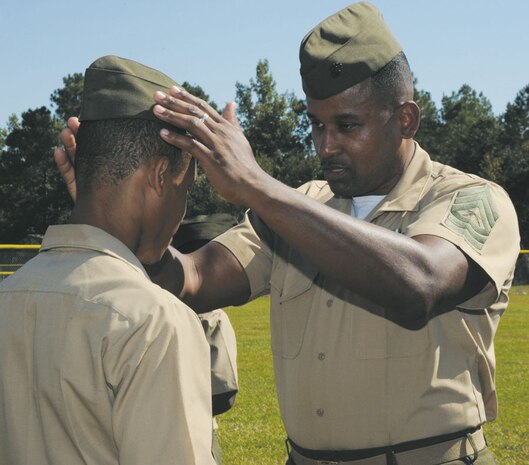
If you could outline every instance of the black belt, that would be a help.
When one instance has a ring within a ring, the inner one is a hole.
[[[294,461],[295,465],[392,465],[398,464],[415,465],[422,465],[435,464],[443,461],[454,460],[468,456],[477,457],[478,452],[487,447],[481,428],[451,434],[407,442],[392,446],[357,450],[341,451],[318,451],[301,448],[291,441],[287,439],[287,450],[290,443],[289,455]]]

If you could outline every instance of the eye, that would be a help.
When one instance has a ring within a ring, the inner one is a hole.
[[[317,121],[311,120],[311,124],[313,129],[319,129],[323,128],[323,123]]]
[[[340,130],[346,132],[351,131],[357,128],[359,125],[358,123],[350,122],[343,122],[339,124],[339,126]]]

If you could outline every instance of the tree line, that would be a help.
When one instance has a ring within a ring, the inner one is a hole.
[[[465,84],[457,91],[443,97],[439,109],[428,92],[418,89],[415,81],[415,99],[421,108],[421,126],[415,140],[430,153],[433,159],[491,180],[503,186],[511,197],[519,216],[523,248],[529,247],[529,107],[529,84],[519,91],[512,102],[508,103],[504,112],[498,116],[494,115],[489,99]],[[28,110],[19,115],[11,115],[5,127],[0,127],[0,243],[25,243],[38,242],[48,225],[64,222],[68,218],[72,203],[53,161],[53,149],[59,143],[58,135],[69,116],[79,114],[83,80],[81,72],[63,77],[63,87],[51,92],[50,105]],[[255,75],[248,84],[236,83],[236,97],[238,116],[242,128],[249,140],[260,165],[273,176],[288,185],[296,187],[311,179],[322,178],[319,161],[312,146],[305,102],[289,92],[279,94],[267,60],[258,61]],[[225,201],[214,192],[203,173],[199,172],[197,180],[190,193],[188,216],[218,212],[228,212],[240,218],[242,209]],[[215,108],[219,108],[200,86],[184,82],[183,87],[207,101]]]

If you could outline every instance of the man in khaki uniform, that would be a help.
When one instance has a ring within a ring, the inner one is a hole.
[[[0,285],[0,464],[5,465],[73,465],[80,464],[117,465],[215,465],[211,452],[212,428],[209,348],[197,316],[186,305],[150,281],[142,264],[157,262],[169,244],[185,212],[187,191],[195,177],[195,165],[190,157],[157,137],[162,124],[151,116],[152,92],[170,87],[175,82],[159,72],[132,61],[110,56],[95,61],[86,71],[77,156],[78,196],[69,224],[49,227],[38,255]]]
[[[270,292],[272,345],[279,402],[290,445],[289,463],[297,465],[384,465],[491,464],[495,462],[483,438],[482,425],[497,416],[493,338],[505,307],[520,243],[515,211],[506,193],[495,184],[432,161],[413,139],[419,127],[420,111],[413,99],[413,77],[403,52],[375,7],[364,2],[349,6],[320,23],[304,37],[300,50],[301,71],[315,147],[320,157],[326,181],[314,181],[294,191],[266,174],[256,163],[246,138],[232,123],[229,106],[223,118],[201,100],[180,89],[155,95],[157,117],[192,132],[194,139],[169,131],[161,131],[163,139],[195,155],[215,188],[224,198],[250,208],[245,222],[190,255],[167,254],[157,280],[201,312],[218,305],[237,304]],[[67,130],[62,137],[71,148],[73,134]],[[186,277],[185,286],[178,285],[182,272]]]
[[[406,58],[376,8],[366,2],[352,5],[321,22],[303,39],[300,50],[301,73],[313,130],[313,140],[322,162],[326,182],[313,181],[295,192],[266,175],[253,160],[249,146],[240,133],[208,107],[184,91],[172,90],[170,96],[157,94],[155,112],[161,119],[189,129],[199,142],[178,134],[162,133],[163,138],[194,154],[221,196],[250,208],[246,221],[191,256],[176,257],[183,267],[200,275],[196,283],[191,279],[181,293],[193,308],[206,308],[212,303],[240,303],[266,293],[271,295],[271,327],[277,389],[282,416],[290,442],[290,463],[300,465],[331,463],[358,465],[467,463],[494,464],[480,426],[497,415],[493,338],[505,306],[519,247],[516,215],[507,194],[497,185],[431,161],[427,153],[412,139],[419,127],[420,111],[413,99],[413,80]],[[226,284],[214,293],[216,282]]]

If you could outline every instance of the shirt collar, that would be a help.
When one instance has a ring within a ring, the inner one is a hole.
[[[385,211],[417,211],[419,202],[424,195],[426,191],[428,180],[431,179],[432,169],[432,162],[427,152],[425,151],[415,141],[415,151],[411,161],[400,179],[391,191],[387,195],[384,200],[377,209],[370,214],[370,219],[374,219],[379,214]]]
[[[427,152],[422,149],[416,141],[415,144],[415,151],[411,160],[408,166],[399,180],[392,190],[388,193],[379,205],[366,217],[366,221],[371,221],[380,214],[385,211],[417,211],[419,200],[424,196],[428,181],[431,177],[432,171],[432,162]],[[322,200],[329,206],[345,213],[350,214],[352,203],[352,199],[338,198],[333,195],[327,183],[328,195]]]
[[[150,279],[141,263],[129,248],[118,239],[103,230],[93,226],[80,224],[68,224],[64,225],[56,225],[48,227],[41,246],[40,252],[44,252],[52,249],[75,248],[95,251],[104,254],[111,256],[124,262],[139,273]]]

